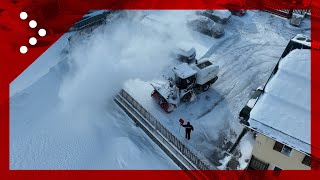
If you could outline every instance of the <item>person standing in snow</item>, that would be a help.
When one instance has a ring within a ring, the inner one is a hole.
[[[194,130],[193,126],[189,123],[191,122],[187,122],[187,124],[186,125],[182,124],[180,125],[184,127],[185,127],[186,131],[185,130],[186,134],[185,136],[186,138],[186,139],[190,140],[190,134],[192,133],[190,132]]]

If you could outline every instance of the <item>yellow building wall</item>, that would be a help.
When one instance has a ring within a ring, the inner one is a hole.
[[[257,134],[256,141],[256,143],[253,149],[252,155],[259,159],[260,160],[270,164],[268,169],[273,170],[275,166],[276,166],[284,170],[308,170],[312,169],[310,167],[303,164],[302,165],[303,158],[304,160],[305,155],[293,149],[292,150],[290,156],[290,157],[285,155],[280,152],[273,150],[273,149],[275,142],[274,140],[260,134]]]

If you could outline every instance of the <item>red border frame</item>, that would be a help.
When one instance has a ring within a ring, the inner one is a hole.
[[[0,5],[0,56],[1,60],[0,69],[0,114],[1,118],[0,133],[0,178],[5,179],[44,179],[97,178],[101,177],[118,178],[167,179],[186,178],[185,174],[182,170],[148,171],[142,170],[118,171],[113,171],[109,170],[99,171],[56,170],[52,171],[42,170],[9,170],[9,85],[14,79],[46,50],[84,14],[91,9],[220,9],[224,7],[211,0],[187,0],[183,1],[179,0],[138,0],[134,1],[126,0],[121,1],[117,0],[85,0],[81,1],[75,0],[21,0],[14,4],[12,0],[1,0]],[[320,99],[320,94],[318,94],[320,82],[320,61],[315,60],[320,58],[320,52],[312,50],[311,85],[311,136],[312,146],[320,147],[319,131],[317,129],[320,125],[319,119],[320,112],[318,111]],[[47,29],[58,27],[60,28],[52,30],[50,35],[41,38],[49,43],[44,46],[30,49],[27,54],[21,55],[18,48],[22,45],[27,45],[28,37],[35,33],[27,30],[28,24],[19,19],[19,15],[22,10],[28,12],[30,18],[37,20],[39,26]],[[214,178],[237,178],[241,177],[245,179],[258,178],[268,178],[272,177],[272,171],[203,171],[207,174]],[[263,3],[272,4],[272,8],[277,9],[286,9],[290,6],[289,0],[278,0],[276,5],[272,0],[238,0],[241,1],[248,1],[246,4],[248,9],[263,9]],[[282,171],[280,177],[293,179],[297,177],[304,178],[313,179],[320,175],[319,171],[314,168],[310,171]],[[320,40],[320,20],[316,17],[312,17],[312,40]],[[312,3],[312,12],[318,12],[319,3],[314,0],[302,0],[306,3]],[[320,153],[312,149],[312,154],[320,158]],[[54,10],[43,13],[41,10],[49,7]],[[52,3],[58,5],[52,7]],[[222,2],[228,0],[219,0]]]

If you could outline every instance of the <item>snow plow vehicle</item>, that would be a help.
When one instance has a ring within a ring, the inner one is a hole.
[[[203,91],[207,91],[210,87],[218,78],[217,74],[219,70],[219,66],[215,65],[208,58],[204,58],[192,64],[183,63],[173,68],[174,77],[169,77],[167,82],[161,83],[151,83],[154,89],[151,95],[159,104],[162,109],[168,113],[172,112],[181,102],[187,102],[194,99],[195,95]]]

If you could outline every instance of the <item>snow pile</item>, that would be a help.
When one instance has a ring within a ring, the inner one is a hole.
[[[241,156],[239,160],[239,165],[238,169],[240,169],[241,170],[246,168],[250,160],[252,152],[255,142],[254,137],[253,139],[253,134],[250,132],[248,132],[242,139],[240,142],[239,147],[240,153],[241,151]]]
[[[229,161],[231,160],[232,156],[228,155],[226,157],[218,162],[222,163],[221,164],[221,165],[217,167],[217,168],[221,170],[225,170]]]

